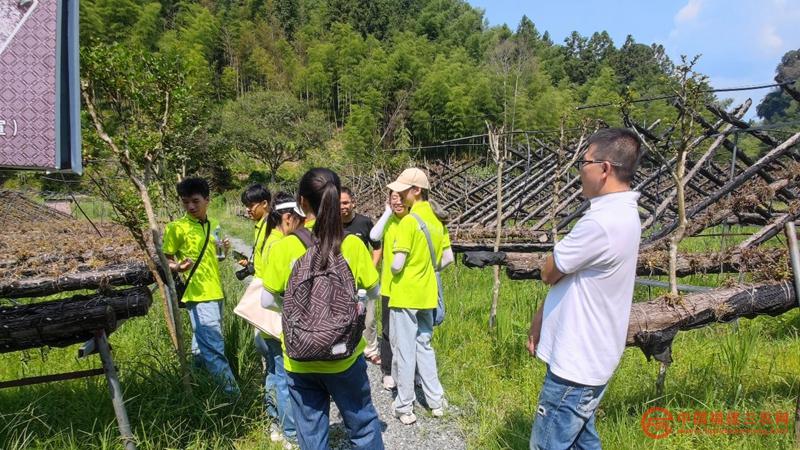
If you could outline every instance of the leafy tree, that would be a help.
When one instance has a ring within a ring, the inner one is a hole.
[[[321,146],[329,132],[326,122],[319,112],[310,109],[289,92],[283,91],[254,91],[226,104],[221,113],[221,129],[218,137],[220,145],[238,150],[266,164],[272,178],[274,179],[282,163],[301,160],[308,150]]]
[[[116,162],[107,167],[91,165],[87,171],[96,186],[99,194],[113,205],[120,219],[130,232],[148,258],[148,264],[165,302],[164,311],[175,349],[183,370],[185,388],[191,390],[182,345],[182,330],[177,321],[178,315],[174,284],[172,278],[161,275],[168,273],[167,262],[161,250],[161,228],[156,216],[156,208],[168,210],[174,199],[168,195],[174,183],[174,167],[169,167],[170,144],[177,142],[176,131],[183,129],[193,108],[192,91],[187,87],[179,60],[121,44],[100,44],[82,50],[82,74],[81,93],[87,113],[85,126],[92,131],[85,134],[87,158],[107,157]],[[107,178],[118,170],[130,183],[113,182]]]
[[[800,105],[780,88],[777,89],[767,94],[760,104],[757,107],[757,114],[768,123],[778,123],[800,119]],[[776,69],[776,75],[775,80],[780,83],[784,82],[795,81],[793,85],[795,90],[800,90],[800,49],[788,51],[782,58]]]

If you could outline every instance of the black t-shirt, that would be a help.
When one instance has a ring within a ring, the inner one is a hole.
[[[374,250],[381,248],[381,241],[370,241],[369,234],[374,224],[369,218],[363,215],[356,213],[353,219],[350,223],[345,223],[344,226],[345,231],[358,237],[369,248]]]

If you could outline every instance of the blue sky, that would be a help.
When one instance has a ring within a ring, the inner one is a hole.
[[[611,0],[601,1],[579,0],[546,1],[538,0],[520,1],[504,0],[467,0],[470,4],[485,11],[485,17],[491,26],[506,23],[514,31],[523,15],[527,15],[536,25],[540,32],[549,31],[554,42],[561,43],[574,29],[588,37],[594,32],[607,30],[618,48],[631,33],[637,42],[648,44],[655,42],[662,44],[673,61],[678,61],[681,54],[692,56],[702,54],[697,69],[710,77],[711,84],[717,88],[745,86],[773,82],[775,68],[786,51],[800,48],[800,0]],[[749,97],[755,102],[747,116],[753,118],[756,106],[769,89],[724,94],[739,103]]]

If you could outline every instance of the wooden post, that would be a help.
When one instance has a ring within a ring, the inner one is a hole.
[[[800,250],[798,247],[797,232],[794,222],[789,222],[785,224],[785,233],[787,237],[787,244],[788,244],[793,275],[795,294],[800,305]],[[797,398],[795,420],[795,447],[800,449],[800,393]]]
[[[100,355],[109,386],[109,390],[118,424],[119,430],[126,450],[135,450],[137,449],[122,395],[122,391],[116,370],[108,343],[106,334],[104,330],[98,330],[95,335],[95,342]]]

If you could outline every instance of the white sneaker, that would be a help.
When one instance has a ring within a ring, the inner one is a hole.
[[[383,388],[388,391],[390,391],[396,388],[396,384],[394,380],[391,375],[384,375],[382,380]]]
[[[417,418],[413,412],[409,413],[400,413],[396,411],[395,410],[394,415],[405,425],[410,425],[416,422]]]
[[[271,424],[270,425],[270,438],[271,442],[279,442],[284,441],[284,436],[282,431],[278,425],[279,424],[273,423]]]
[[[444,413],[445,409],[448,405],[447,401],[443,397],[441,405],[439,408],[431,409],[431,414],[435,417],[440,417],[444,416]]]

